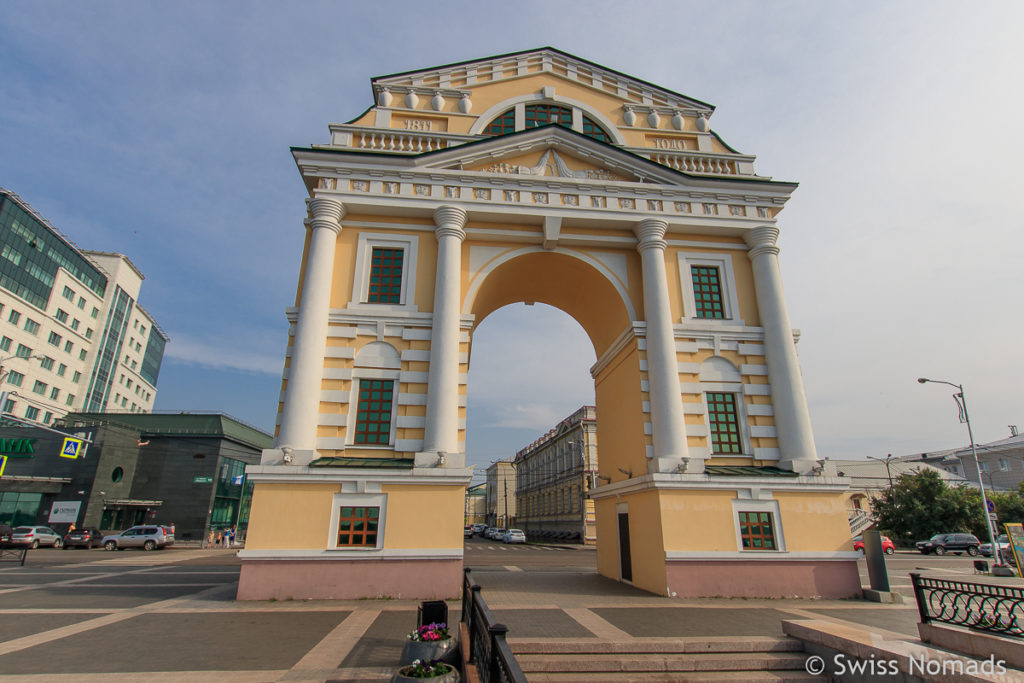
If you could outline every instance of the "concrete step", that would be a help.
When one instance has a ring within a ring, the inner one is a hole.
[[[671,653],[675,654],[704,653],[781,652],[803,652],[803,645],[798,639],[785,637],[758,637],[736,636],[732,637],[650,638],[631,640],[612,640],[588,638],[562,639],[543,639],[509,638],[508,643],[517,656],[529,654],[618,654]]]
[[[516,658],[524,673],[539,672],[671,672],[804,670],[804,665],[807,655],[801,652],[777,653],[773,652],[741,653],[610,653],[536,654],[524,654],[516,652]]]

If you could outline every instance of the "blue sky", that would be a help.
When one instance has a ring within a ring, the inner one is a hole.
[[[349,121],[372,104],[369,77],[548,45],[718,106],[711,125],[733,148],[758,155],[757,172],[802,183],[780,218],[783,273],[793,325],[802,330],[800,354],[820,455],[836,458],[913,453],[967,443],[947,388],[915,383],[922,374],[965,384],[978,441],[999,440],[1024,419],[1024,372],[1020,362],[1022,259],[1020,183],[1024,144],[1019,125],[1024,48],[1018,34],[1024,14],[1021,3],[891,2],[635,2],[523,2],[514,5],[472,2],[282,3],[8,2],[0,15],[0,184],[18,193],[83,248],[125,252],[146,275],[140,300],[171,337],[158,385],[157,410],[221,410],[271,431],[287,332],[283,310],[293,302],[301,248],[304,191],[288,148],[328,141],[327,123]],[[587,370],[595,357],[580,327],[565,315],[539,305],[506,308],[482,323],[475,337],[470,382],[468,459],[473,464],[506,458],[594,395]]]

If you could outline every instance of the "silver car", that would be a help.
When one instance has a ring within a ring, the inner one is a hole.
[[[61,548],[63,544],[62,536],[49,527],[43,526],[20,526],[14,528],[11,540],[11,545],[22,546],[28,546],[34,549],[43,546],[50,546],[56,548]]]
[[[174,537],[166,532],[162,525],[138,525],[130,528],[118,534],[105,536],[103,540],[103,546],[107,551],[122,550],[129,548],[141,548],[147,551],[158,549],[173,545]]]

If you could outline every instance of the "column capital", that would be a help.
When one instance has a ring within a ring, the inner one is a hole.
[[[436,225],[435,234],[437,238],[448,235],[457,237],[461,242],[466,236],[464,228],[468,218],[466,211],[456,206],[444,205],[437,208],[434,213],[434,220]]]
[[[751,259],[763,254],[771,254],[778,255],[780,251],[776,243],[780,230],[774,226],[760,226],[750,230],[744,234],[744,240],[750,248],[748,255]]]
[[[341,232],[341,221],[345,214],[345,209],[342,203],[334,199],[323,197],[315,197],[307,199],[307,207],[312,216],[310,223],[313,228],[326,228],[337,234]]]
[[[639,240],[637,250],[642,253],[648,249],[655,248],[664,251],[667,247],[667,243],[664,238],[668,225],[667,221],[659,218],[647,218],[640,221],[634,228],[634,232],[637,236]]]

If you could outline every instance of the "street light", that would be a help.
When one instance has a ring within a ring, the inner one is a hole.
[[[935,380],[921,377],[917,381],[922,384],[929,383],[945,384],[959,390],[952,395],[959,408],[960,421],[966,423],[969,435],[972,454],[979,477],[978,481],[982,499],[984,516],[993,553],[999,565],[1003,563],[1002,554],[999,547],[996,543],[990,516],[988,500],[982,478],[982,474],[969,418],[963,386],[959,384],[941,380]]]

